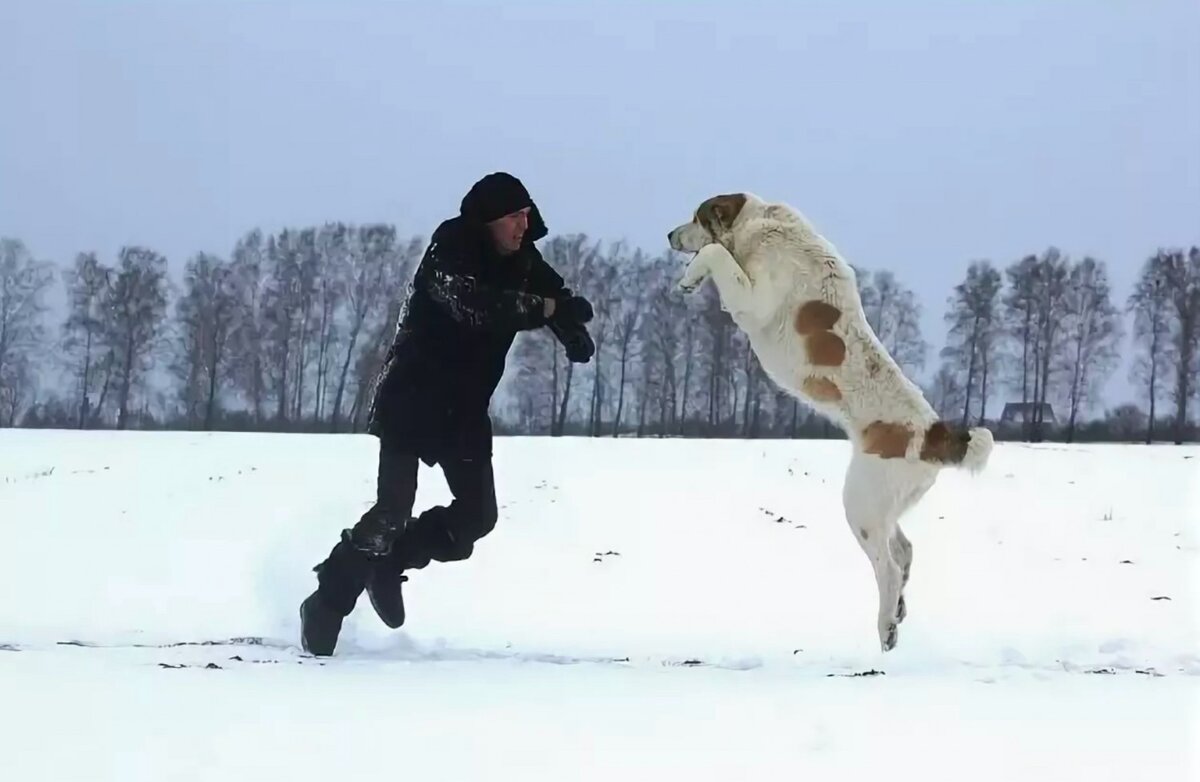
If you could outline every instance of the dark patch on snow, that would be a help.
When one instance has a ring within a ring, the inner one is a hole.
[[[263,637],[249,636],[251,637],[234,637],[222,640],[186,641],[155,645],[135,645],[141,648],[170,648],[192,646],[270,646]]]
[[[880,676],[886,675],[883,671],[879,671],[874,669],[859,672],[836,674],[838,673],[831,673],[826,675],[827,678],[836,677],[854,678]]]
[[[1132,565],[1135,563],[1130,560],[1122,560],[1118,563],[1121,564],[1125,564]]]
[[[0,651],[16,652],[20,651],[19,647],[9,644],[0,643]]]
[[[786,517],[764,507],[760,507],[760,511],[766,515],[773,518],[774,523],[779,524],[787,524],[792,526],[797,529],[803,529],[807,527],[803,524],[794,522]]]
[[[263,637],[253,636],[233,637],[226,639],[216,639],[197,641],[182,641],[158,644],[139,643],[125,644],[99,644],[87,641],[73,640],[58,641],[55,645],[87,648],[123,648],[146,649],[162,649],[188,647],[252,646],[279,649],[288,649],[289,645],[276,641],[271,641]]]
[[[1171,597],[1163,595],[1155,596],[1151,597],[1151,601],[1172,601]]]

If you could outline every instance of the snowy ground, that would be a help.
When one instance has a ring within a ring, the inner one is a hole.
[[[839,498],[846,443],[507,439],[496,441],[501,522],[469,562],[430,566],[406,585],[409,623],[401,632],[384,628],[364,598],[348,622],[337,657],[317,661],[298,650],[296,606],[315,584],[311,568],[371,501],[375,450],[368,437],[34,432],[5,430],[0,442],[0,780],[327,780],[378,777],[427,780],[711,779],[1174,780],[1200,779],[1200,566],[1200,447],[1001,445],[982,477],[948,472],[904,525],[916,551],[898,648],[885,656],[876,650],[874,578],[842,517]],[[440,473],[423,469],[418,508],[448,498]]]

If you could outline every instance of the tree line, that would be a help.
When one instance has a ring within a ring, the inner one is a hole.
[[[111,262],[84,251],[67,268],[39,259],[17,238],[0,238],[0,422],[2,426],[360,432],[377,370],[425,243],[386,224],[355,225],[338,222],[265,234],[257,228],[244,234],[226,257],[200,251],[185,261],[181,282],[169,278],[166,257],[147,246],[125,246]],[[1074,259],[1053,247],[1001,267],[986,259],[971,262],[945,303],[946,342],[924,391],[941,416],[965,424],[989,423],[1004,437],[1032,440],[1193,440],[1198,434],[1189,406],[1200,397],[1200,248],[1159,250],[1145,259],[1134,290],[1121,302],[1112,290],[1105,262],[1089,257]],[[686,259],[670,250],[657,254],[572,233],[548,237],[540,246],[548,262],[594,304],[596,355],[589,365],[570,364],[548,330],[521,333],[493,408],[499,432],[541,435],[727,437],[839,437],[843,435],[772,383],[709,286],[686,298],[673,287]],[[855,269],[867,319],[883,344],[915,382],[927,372],[931,349],[921,329],[922,305],[892,271]],[[1139,390],[1139,401],[1104,410],[1099,390],[1126,355],[1132,355],[1131,378]],[[45,298],[58,283],[67,297],[66,316],[52,323]],[[987,419],[1000,400],[1006,416]]]

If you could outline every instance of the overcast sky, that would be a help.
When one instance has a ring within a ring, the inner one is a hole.
[[[21,237],[39,257],[67,264],[82,249],[112,260],[122,243],[144,243],[166,254],[175,269],[199,249],[227,255],[237,237],[255,225],[269,231],[333,220],[393,222],[405,233],[427,235],[479,175],[509,169],[529,185],[553,232],[581,232],[661,251],[667,231],[711,193],[746,189],[799,206],[857,266],[893,269],[925,305],[926,337],[940,346],[945,299],[971,259],[990,258],[1002,265],[1054,243],[1073,256],[1092,254],[1110,263],[1122,304],[1137,268],[1158,246],[1200,243],[1200,3],[1193,0],[852,1],[764,3],[653,1],[357,2],[107,1],[2,0],[0,15],[0,234]]]

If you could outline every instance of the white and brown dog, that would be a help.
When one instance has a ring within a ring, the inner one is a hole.
[[[693,292],[708,278],[715,284],[723,308],[746,334],[764,370],[780,386],[844,429],[853,447],[842,495],[848,524],[873,565],[879,596],[877,629],[884,652],[896,646],[898,625],[907,615],[903,591],[911,572],[912,546],[897,522],[933,485],[940,470],[949,464],[976,472],[984,467],[994,444],[991,433],[983,427],[962,431],[939,418],[916,384],[907,379],[873,331],[864,314],[854,272],[831,243],[818,234],[803,215],[787,205],[767,202],[747,192],[709,197],[694,211],[693,219],[669,232],[670,246],[677,251],[695,253],[678,284],[684,292]]]

